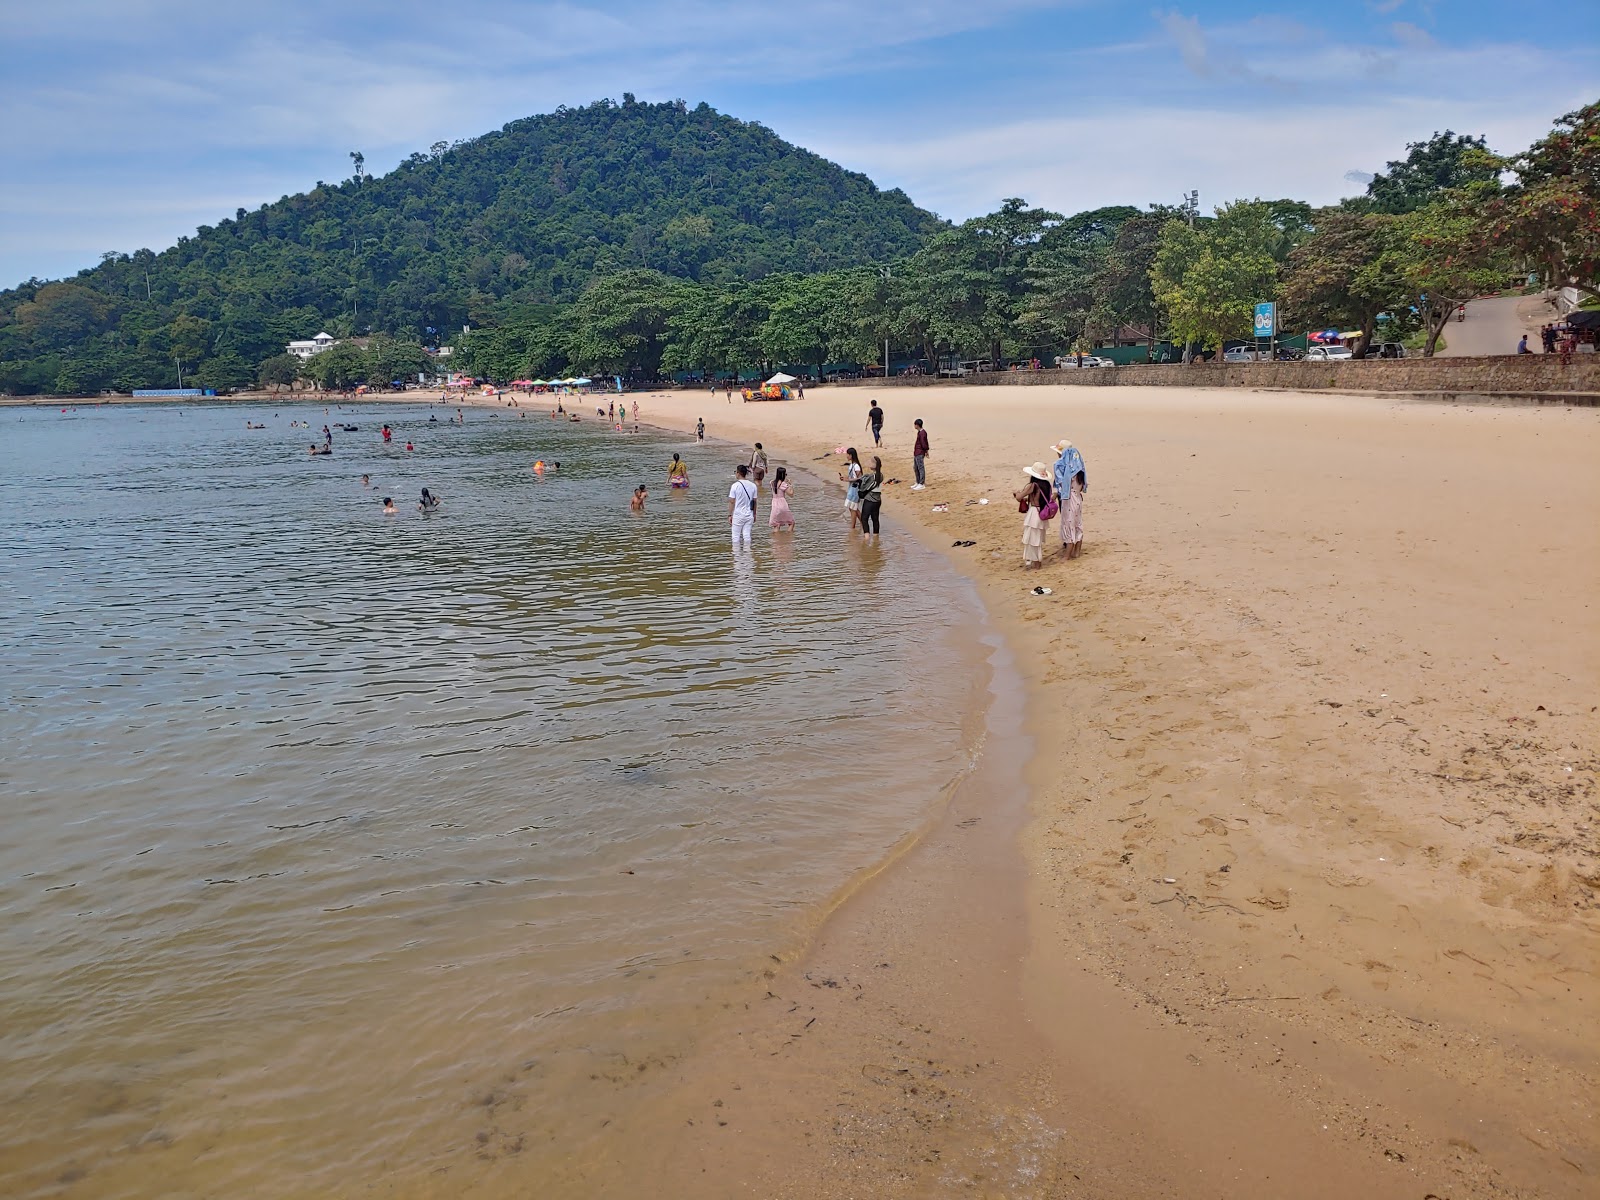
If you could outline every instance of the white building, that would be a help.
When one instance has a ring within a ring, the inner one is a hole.
[[[286,349],[288,353],[302,360],[306,360],[336,344],[336,339],[325,332],[319,332],[314,338],[306,340],[298,340],[288,343]]]

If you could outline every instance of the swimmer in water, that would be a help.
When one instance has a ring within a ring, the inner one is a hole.
[[[413,444],[409,441],[407,441],[405,448],[407,452],[412,452],[414,448]]]
[[[648,497],[647,488],[645,484],[640,484],[633,494],[630,507],[633,512],[641,512],[645,511],[645,504]]]
[[[383,512],[389,515],[396,514],[398,511],[393,501],[392,497],[384,497],[383,502]]]
[[[432,494],[428,488],[422,488],[421,493],[421,499],[418,506],[420,511],[429,512],[437,510],[440,505],[440,498]]]
[[[669,487],[675,489],[680,489],[689,487],[689,480],[687,466],[681,459],[678,453],[674,452],[671,464],[668,469]]]
[[[362,474],[361,481],[363,488],[370,487],[370,476],[367,474]]]
[[[541,476],[545,473],[546,467],[543,459],[534,462],[532,469],[534,473]]]

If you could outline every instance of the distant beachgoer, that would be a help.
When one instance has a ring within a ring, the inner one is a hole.
[[[635,423],[637,423],[639,419],[639,403],[636,398],[632,403],[632,416]]]
[[[609,420],[615,420],[615,402],[613,401],[608,403],[607,410],[607,415]]]
[[[1528,346],[1528,337],[1524,332],[1517,346],[1516,353],[1520,355],[1533,353]]]
[[[548,469],[551,471],[557,471],[560,469],[561,465],[559,461],[555,461],[550,464]]]
[[[765,477],[768,465],[768,461],[761,442],[754,443],[754,448],[749,465],[752,479],[759,488]]]
[[[748,478],[749,468],[741,463],[736,469],[736,478],[730,489],[728,506],[732,545],[735,550],[750,548],[758,491],[755,485]]]
[[[414,451],[414,446],[412,442],[408,440],[405,445],[405,449],[408,453]]]
[[[647,486],[641,483],[636,489],[632,497],[630,506],[632,511],[637,512],[644,512],[647,498],[648,500]]]
[[[857,491],[860,507],[860,525],[864,535],[875,535],[881,532],[880,515],[882,498],[881,487],[883,476],[881,459],[877,456],[872,456],[872,469],[863,471],[857,483]]]
[[[696,435],[698,443],[704,443],[705,439],[705,424],[703,418],[697,419]]]
[[[918,418],[914,422],[916,434],[913,452],[913,461],[915,480],[911,490],[923,490],[925,486],[925,461],[929,454],[929,439],[922,420]]]
[[[392,497],[383,497],[383,513],[392,515],[398,512]]]
[[[674,452],[672,461],[668,469],[669,486],[674,489],[681,489],[689,487],[689,480],[687,466],[681,459],[678,453]]]
[[[797,382],[797,398],[803,400],[805,397],[805,386],[803,381]]]
[[[869,401],[870,406],[867,420],[866,427],[872,434],[875,446],[881,445],[881,433],[884,421],[884,414],[876,399]]]
[[[385,444],[390,444],[392,437],[392,432],[389,425],[385,424],[382,428],[382,439]]]
[[[1082,511],[1087,488],[1085,464],[1080,451],[1067,440],[1063,439],[1050,448],[1058,457],[1052,472],[1055,496],[1060,512],[1060,535],[1066,559],[1076,558],[1081,552],[1083,536]]]
[[[370,487],[370,476],[367,474],[363,474],[361,478],[361,483],[364,488]]]
[[[1019,511],[1025,514],[1021,538],[1024,568],[1042,567],[1044,537],[1047,525],[1041,514],[1051,499],[1050,474],[1041,461],[1023,471],[1029,478],[1028,485],[1013,494],[1019,503]]]
[[[309,446],[309,454],[313,456],[320,454],[321,452],[315,443],[311,443]]]
[[[539,459],[533,464],[532,469],[535,474],[541,476],[545,473],[546,467],[543,460]]]
[[[422,488],[421,493],[421,499],[418,506],[420,511],[429,512],[437,510],[440,505],[440,498],[431,493],[428,488]]]
[[[789,503],[792,487],[787,478],[786,468],[780,465],[775,473],[769,519],[769,526],[773,531],[786,528],[792,531],[796,527]]]
[[[852,531],[858,527],[860,511],[860,504],[858,483],[863,471],[856,449],[851,447],[846,450],[847,464],[847,472],[840,474],[839,478],[847,484],[846,507],[850,514]]]

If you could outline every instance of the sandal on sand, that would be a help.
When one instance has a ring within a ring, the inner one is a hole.
[[[1051,588],[1040,586],[1035,586],[1032,590],[1033,595],[1046,596],[1054,594]]]
[[[975,546],[976,542],[972,540],[957,540],[952,543],[952,547],[968,547]]]
[[[931,511],[936,513],[947,512],[949,511],[949,505],[947,503],[933,505]]]

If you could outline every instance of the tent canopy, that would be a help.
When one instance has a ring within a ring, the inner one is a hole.
[[[784,384],[796,381],[796,377],[779,371],[766,381],[769,384]]]

